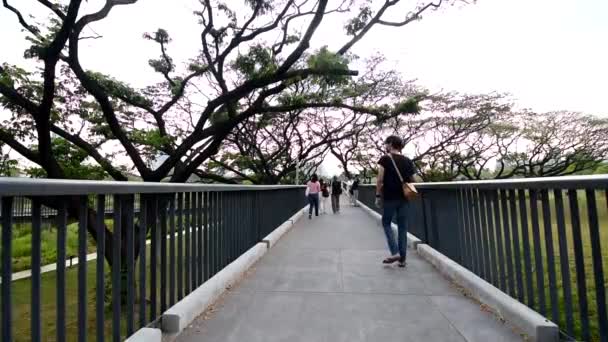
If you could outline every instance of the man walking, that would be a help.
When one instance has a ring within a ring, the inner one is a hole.
[[[331,189],[332,191],[331,196],[332,210],[334,214],[336,214],[340,212],[340,197],[342,194],[342,184],[335,175],[332,180]]]
[[[351,192],[352,190],[351,199],[352,205],[356,207],[358,206],[358,202],[359,186],[359,180],[356,176],[351,186]]]
[[[409,204],[403,192],[402,186],[404,182],[408,183],[413,181],[413,177],[415,173],[415,165],[410,159],[400,154],[404,146],[403,141],[398,136],[389,136],[385,141],[385,146],[387,154],[379,160],[378,173],[376,189],[376,205],[378,208],[383,207],[382,223],[391,255],[383,260],[383,264],[391,264],[398,261],[400,267],[405,267],[406,263],[406,256],[407,212]],[[392,219],[395,214],[397,218],[398,232],[398,240],[396,243],[391,225]]]

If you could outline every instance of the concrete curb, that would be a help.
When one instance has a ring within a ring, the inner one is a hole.
[[[445,256],[426,244],[419,244],[417,248],[419,255],[435,266],[441,273],[456,283],[469,291],[472,297],[492,308],[497,314],[527,334],[530,341],[545,342],[555,342],[559,341],[559,329],[555,324],[536,312],[506,294],[457,263]]]
[[[203,284],[172,307],[163,313],[161,320],[161,325],[163,334],[176,335],[182,332],[195,319],[204,312],[228,289],[242,277],[244,273],[264,255],[268,249],[266,243],[258,243]]]
[[[124,341],[127,342],[162,342],[162,333],[160,329],[152,328],[141,328],[131,336]]]
[[[382,221],[381,220],[382,216],[378,213],[364,204],[360,201],[357,201],[359,206],[369,215],[373,218],[379,221]],[[407,235],[407,244],[409,248],[416,250],[418,245],[422,243],[420,239],[408,232]],[[392,223],[392,227],[395,235],[397,235],[397,225],[394,223]]]
[[[307,206],[300,210],[263,239],[262,242],[266,244],[268,249],[272,248],[295,224],[297,221],[303,217],[304,213],[308,206]]]

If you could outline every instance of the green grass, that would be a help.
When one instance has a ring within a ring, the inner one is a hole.
[[[30,341],[31,335],[31,278],[16,281],[12,282],[13,330],[14,342],[23,342]],[[50,342],[56,341],[56,272],[49,272],[41,275],[41,298],[42,340]],[[66,270],[66,289],[65,293],[66,305],[66,334],[68,342],[77,340],[78,311],[77,313],[78,270],[76,266]],[[87,262],[87,341],[96,341],[96,273],[97,269],[95,260]],[[105,339],[110,341],[112,334],[112,305],[106,305],[105,316]],[[138,320],[139,304],[138,287],[136,283],[135,314],[135,330],[139,328]],[[123,308],[121,319],[121,336],[126,337],[126,316]],[[148,297],[150,293],[150,268],[148,265],[146,284]],[[160,308],[160,283],[157,279],[158,292],[157,315]],[[150,261],[150,253],[148,245],[147,256],[147,265]],[[146,315],[149,319],[150,306],[148,301]],[[109,267],[106,261],[105,266],[105,273],[109,274]],[[136,274],[138,275],[139,262],[136,262]],[[160,276],[160,264],[156,275]]]
[[[14,224],[12,246],[12,271],[16,272],[29,269],[31,268],[31,240],[32,242],[31,224],[22,223]],[[44,223],[42,228],[41,235],[41,265],[45,265],[55,263],[57,259],[57,227],[48,223]],[[66,256],[68,260],[77,256],[78,250],[78,223],[72,223],[67,226],[66,239]],[[89,235],[87,249],[87,253],[91,253],[95,251],[95,243]],[[111,220],[106,220],[106,223],[111,226]]]

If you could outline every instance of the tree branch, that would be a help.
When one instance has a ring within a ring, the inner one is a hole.
[[[9,146],[21,155],[31,161],[39,165],[41,165],[42,162],[38,153],[29,149],[18,141],[9,133],[2,129],[0,129],[0,140]]]
[[[70,134],[56,125],[51,125],[51,131],[56,134],[83,150],[91,157],[111,176],[118,181],[126,181],[129,179],[125,176],[118,170],[112,166],[111,162],[100,154],[95,146],[93,146],[81,138],[77,135]]]

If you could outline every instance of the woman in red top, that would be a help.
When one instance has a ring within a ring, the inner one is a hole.
[[[313,218],[312,217],[313,206],[315,210],[315,216],[319,216],[319,194],[321,191],[321,186],[319,182],[317,174],[313,174],[310,180],[307,185],[307,190],[309,205],[309,219]]]

